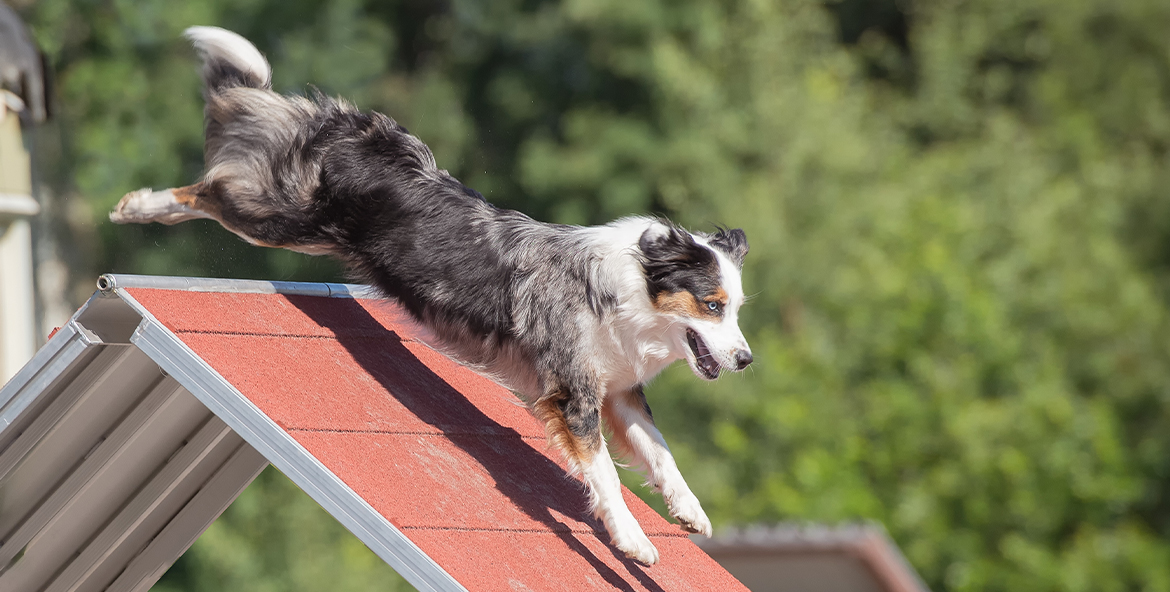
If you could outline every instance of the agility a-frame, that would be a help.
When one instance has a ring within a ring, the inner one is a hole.
[[[627,489],[624,498],[662,555],[660,564],[648,568],[621,556],[609,546],[604,529],[588,515],[582,484],[565,472],[540,427],[511,393],[430,349],[401,311],[360,286],[346,285],[106,275],[95,294],[0,392],[0,590],[147,590],[269,463],[273,464],[419,590],[745,590],[742,585]]]

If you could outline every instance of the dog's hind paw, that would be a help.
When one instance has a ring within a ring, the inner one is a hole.
[[[124,195],[108,216],[111,221],[118,224],[138,223],[142,224],[154,222],[170,225],[189,220],[203,218],[213,218],[208,213],[193,209],[177,201],[175,192],[186,189],[154,191],[150,188],[143,188]]]
[[[699,501],[690,491],[683,495],[678,495],[668,500],[668,504],[671,516],[678,520],[683,530],[688,532],[702,534],[708,537],[712,536],[712,526]]]
[[[153,191],[151,188],[143,188],[124,195],[109,215],[109,219],[115,223],[122,224],[149,221],[150,219],[148,215],[144,215],[144,205],[149,199]]]

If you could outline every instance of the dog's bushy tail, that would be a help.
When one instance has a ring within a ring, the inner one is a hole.
[[[200,26],[187,28],[184,34],[194,45],[203,61],[203,78],[205,93],[215,93],[232,87],[247,87],[267,90],[271,88],[271,69],[265,58],[254,45],[236,33],[218,27]]]

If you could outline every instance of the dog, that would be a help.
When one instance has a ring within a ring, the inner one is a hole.
[[[360,278],[400,304],[435,336],[438,348],[517,393],[545,428],[550,441],[587,485],[592,513],[605,525],[613,545],[626,556],[651,566],[660,556],[622,499],[620,482],[602,428],[610,430],[610,444],[643,473],[685,531],[711,535],[711,523],[678,470],[648,406],[642,386],[672,362],[684,358],[698,377],[714,381],[723,370],[742,370],[752,362],[752,353],[736,321],[744,297],[740,272],[749,247],[743,230],[720,228],[711,233],[690,232],[662,218],[629,217],[596,228],[549,224],[493,205],[437,166],[429,148],[391,118],[315,92],[308,98],[273,93],[270,66],[258,49],[238,34],[214,27],[190,27],[185,33],[201,56],[205,104],[205,165],[203,180],[189,186],[158,191],[143,189],[125,195],[109,217],[114,223],[171,223],[210,218],[251,244],[339,258]]]

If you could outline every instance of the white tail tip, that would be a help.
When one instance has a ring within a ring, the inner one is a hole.
[[[265,86],[271,84],[271,69],[265,58],[253,44],[238,34],[218,27],[204,26],[193,26],[184,30],[184,36],[192,41],[197,50],[203,55],[205,61],[226,61],[246,74],[253,76]]]

